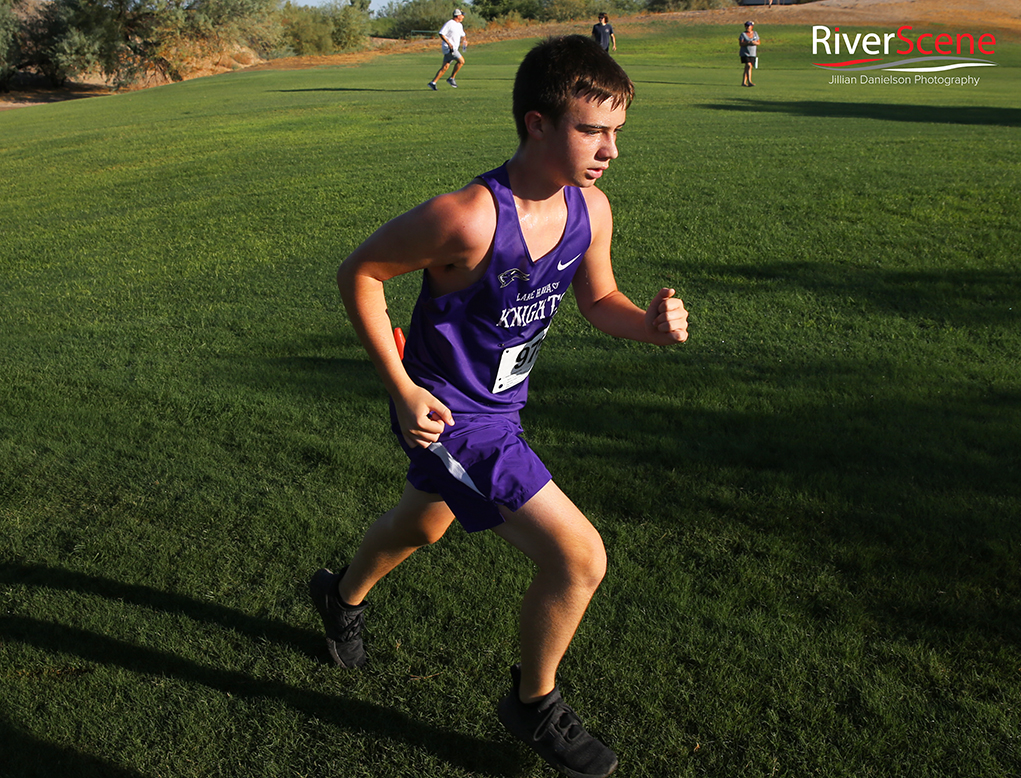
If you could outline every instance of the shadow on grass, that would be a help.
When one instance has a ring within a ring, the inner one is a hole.
[[[729,103],[711,103],[698,106],[711,110],[739,112],[782,113],[809,118],[854,118],[923,123],[973,125],[990,125],[1010,127],[1021,127],[1021,109],[1000,107],[905,105],[862,102],[794,101],[789,102],[742,99],[735,99]]]
[[[686,534],[685,523],[693,520],[747,527],[751,534],[778,537],[804,561],[834,567],[886,634],[923,639],[950,648],[966,635],[992,645],[1021,647],[1021,537],[1016,520],[1021,496],[1021,390],[960,385],[950,377],[937,402],[901,397],[914,384],[929,385],[932,376],[923,365],[901,370],[901,375],[883,375],[884,368],[850,361],[804,361],[788,365],[701,353],[684,359],[654,358],[616,382],[612,370],[601,364],[602,377],[581,381],[584,365],[568,371],[547,368],[533,377],[535,396],[527,412],[524,429],[556,443],[535,446],[562,488],[592,515],[619,517],[604,530],[608,546],[628,530],[628,520]],[[691,384],[716,386],[723,398],[734,383],[757,387],[767,408],[743,394],[740,407],[707,409],[675,399]],[[544,385],[575,386],[589,401],[544,405],[540,396]],[[627,382],[673,399],[635,402]],[[784,397],[798,394],[826,401],[798,404]],[[822,607],[815,616],[824,623],[832,615]],[[873,375],[862,385],[862,373]]]
[[[238,610],[141,585],[124,583],[104,578],[39,564],[23,563],[19,564],[0,564],[0,584],[26,586],[92,594],[110,600],[166,613],[183,615],[192,620],[233,630],[254,639],[265,640],[289,647],[307,647],[309,655],[325,659],[325,650],[319,656],[316,651],[322,642],[320,633],[298,628],[281,621],[250,616]]]
[[[730,271],[753,282],[712,288],[712,298],[735,294],[787,299],[802,292],[839,310],[833,325],[793,335],[802,348],[773,348],[768,332],[750,344],[721,344],[720,334],[698,330],[695,300],[691,344],[638,356],[613,354],[618,344],[592,341],[535,366],[524,430],[538,434],[540,454],[568,495],[581,487],[584,509],[677,530],[690,515],[781,538],[805,560],[836,567],[888,634],[919,636],[948,647],[964,632],[993,644],[1021,647],[1021,525],[1021,377],[985,369],[985,359],[1002,360],[1019,323],[1020,278],[1008,270],[864,271],[806,263],[734,266]],[[914,324],[893,332],[918,339],[919,350],[899,342],[887,357],[882,341],[895,335],[853,327],[853,311],[860,308],[867,321],[889,317]],[[938,348],[943,329],[958,349],[944,360]],[[863,350],[850,338],[874,338]]]
[[[407,743],[476,775],[513,775],[520,772],[522,763],[517,749],[444,730],[383,706],[294,687],[282,681],[257,679],[235,671],[205,666],[181,657],[74,627],[18,616],[0,618],[0,642],[15,642],[56,654],[72,655],[87,662],[118,667],[137,674],[171,677],[185,683],[198,684],[227,695],[277,700],[310,718],[326,721],[345,731]],[[41,565],[25,564],[0,564],[0,582],[5,584],[36,585],[93,594],[114,600],[185,615],[193,619],[292,645],[307,643],[315,633],[290,627],[282,622],[251,617],[238,611],[151,589]],[[96,772],[71,772],[57,770],[39,775],[86,774],[118,776],[132,775],[116,768],[102,773],[100,761],[51,744],[44,744],[28,735],[14,731],[12,737],[33,743],[32,763],[89,767],[95,762]],[[0,720],[0,736],[5,725]]]
[[[278,357],[240,357],[230,360],[224,360],[223,377],[252,388],[275,390],[286,389],[289,393],[306,397],[317,397],[356,398],[360,401],[385,402],[385,394],[374,369],[369,359],[352,359],[295,355]]]
[[[795,285],[823,298],[844,301],[852,299],[866,308],[887,314],[905,315],[951,324],[956,327],[1021,326],[1021,275],[1014,270],[982,269],[941,269],[926,271],[875,269],[854,269],[834,264],[807,262],[731,265],[728,272],[755,283],[753,287],[771,295],[775,287],[768,284]]]
[[[6,778],[55,778],[59,776],[70,778],[140,778],[141,774],[133,771],[126,770],[109,762],[43,741],[25,732],[12,723],[3,719],[0,713],[0,773]]]
[[[376,92],[383,93],[406,92],[413,92],[424,91],[425,87],[422,89],[387,89],[356,87],[323,87],[321,88],[287,89],[270,90],[279,93],[295,93],[318,92]]]

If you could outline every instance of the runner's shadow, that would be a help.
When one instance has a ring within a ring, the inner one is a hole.
[[[307,646],[310,656],[317,655],[312,646],[322,643],[320,633],[305,629],[300,629],[279,620],[253,617],[234,609],[141,585],[130,584],[45,565],[26,563],[22,564],[0,564],[0,584],[26,586],[90,594],[110,600],[166,613],[185,615],[192,620],[230,629],[256,639],[266,640],[289,647]]]
[[[419,92],[424,90],[418,89],[386,89],[355,87],[334,87],[330,88],[324,87],[322,88],[288,89],[269,90],[280,93],[328,92],[378,92],[382,93],[405,92]]]
[[[402,741],[473,774],[502,776],[520,773],[521,759],[517,750],[508,744],[485,741],[419,721],[393,709],[358,700],[300,688],[278,680],[254,678],[242,672],[203,665],[186,658],[75,627],[23,616],[11,616],[0,619],[0,643],[18,643],[49,653],[75,656],[88,663],[117,667],[142,675],[171,677],[183,682],[197,684],[229,696],[276,700],[312,719],[326,721],[341,729],[373,738]],[[252,617],[232,609],[157,590],[37,564],[0,564],[0,583],[74,591],[171,613],[289,645],[308,643],[319,635],[275,620]],[[47,746],[50,764],[97,765],[92,773],[126,778],[133,774],[116,768],[104,774],[100,760],[56,746]],[[38,741],[24,733],[14,732],[13,739]],[[70,774],[65,770],[59,770],[45,774]],[[7,729],[0,720],[0,731]]]
[[[105,760],[83,754],[67,748],[47,742],[27,733],[10,722],[0,718],[0,760],[5,778],[26,778],[37,776],[44,778],[55,776],[72,776],[76,778],[143,778],[140,773],[122,768]]]

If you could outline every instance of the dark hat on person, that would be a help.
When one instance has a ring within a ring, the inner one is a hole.
[[[464,15],[463,11],[459,9],[455,9],[452,16],[455,17],[460,16],[464,16]]]
[[[747,20],[744,24],[745,27],[752,26],[756,23],[755,22],[750,20],[748,22]]]

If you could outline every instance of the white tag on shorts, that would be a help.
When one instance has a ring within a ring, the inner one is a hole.
[[[503,351],[492,391],[496,394],[507,390],[519,384],[527,378],[537,358],[542,343],[550,327],[546,327],[528,342],[507,348]]]

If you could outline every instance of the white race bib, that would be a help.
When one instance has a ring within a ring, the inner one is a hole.
[[[548,331],[549,326],[541,331],[528,342],[507,348],[503,351],[492,391],[496,394],[507,390],[517,385],[526,379],[535,363],[542,343]]]

